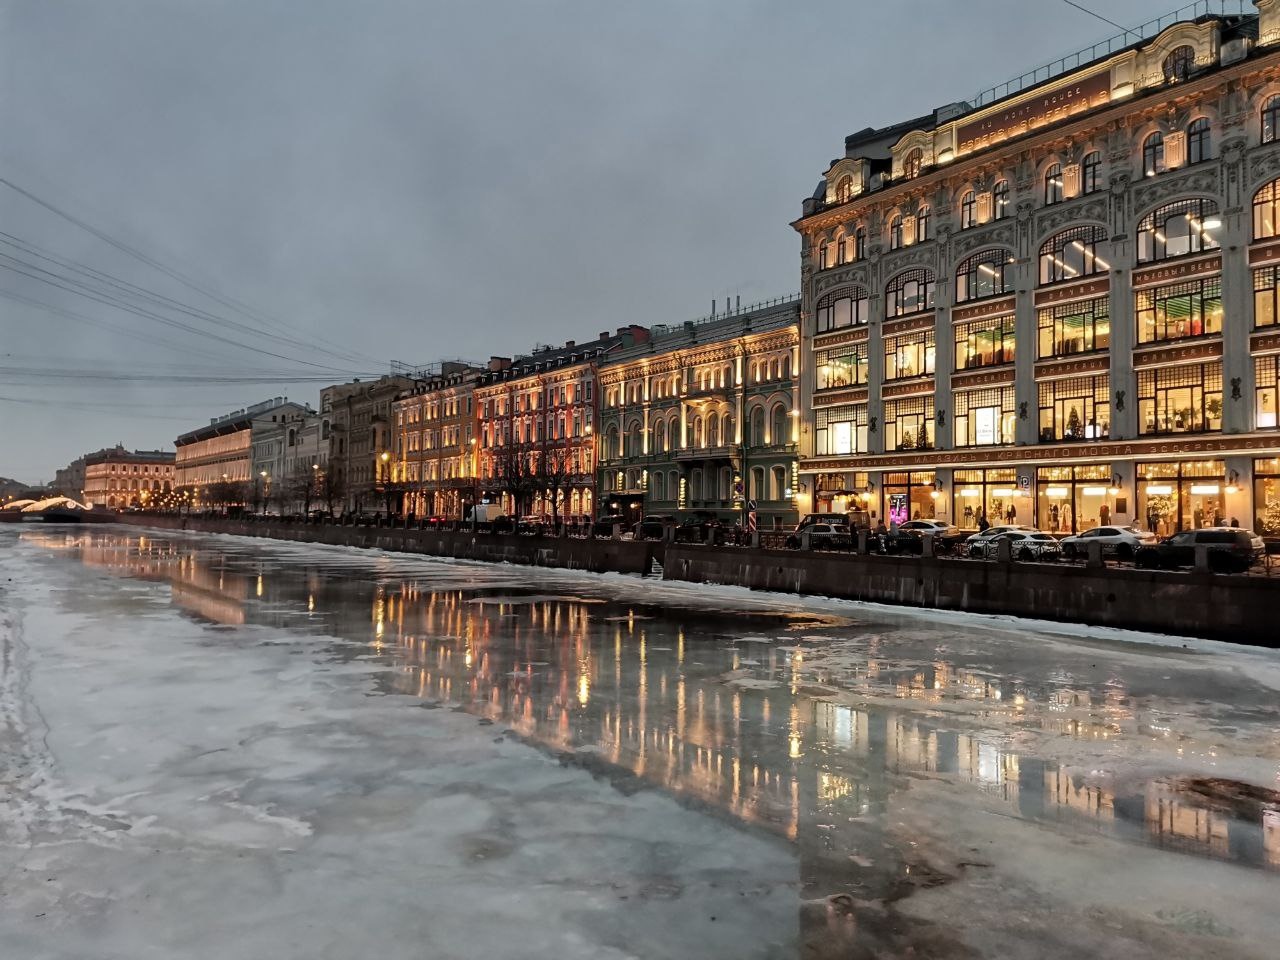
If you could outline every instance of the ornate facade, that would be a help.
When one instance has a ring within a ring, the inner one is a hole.
[[[1277,413],[1280,324],[1280,11],[1275,0],[1257,0],[1257,16],[1207,16],[1170,26],[1156,36],[979,108],[955,103],[904,125],[853,135],[794,225],[802,237],[802,473],[809,484],[802,510],[865,509],[885,522],[931,516],[973,529],[981,517],[1033,523],[1057,533],[1128,521],[1161,532],[1228,521],[1280,534],[1280,434]]]
[[[130,451],[120,446],[88,455],[84,459],[84,485],[82,491],[65,494],[82,500],[86,505],[111,509],[124,509],[129,507],[154,508],[167,504],[174,485],[174,454],[162,451]]]
[[[793,300],[678,327],[655,327],[649,342],[618,353],[601,371],[602,406],[599,442],[601,498],[599,511],[637,520],[648,513],[678,517],[708,512],[725,521],[742,521],[747,501],[755,501],[760,525],[792,524],[796,519],[796,460],[798,433],[799,301]]]

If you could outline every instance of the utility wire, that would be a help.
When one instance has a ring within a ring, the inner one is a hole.
[[[1120,30],[1127,36],[1130,31],[1121,25],[1091,10],[1072,0],[1062,0],[1069,5],[1091,16]]]
[[[113,247],[146,264],[233,311],[257,322],[286,328],[285,323],[258,314],[239,301],[210,289],[173,268],[167,266],[128,244],[111,236],[102,230],[64,210],[0,175],[0,184],[8,187],[34,203],[75,225]],[[381,362],[369,357],[362,357],[365,361],[377,364]],[[311,332],[298,330],[308,336],[312,336]],[[323,338],[315,337],[318,342]]]

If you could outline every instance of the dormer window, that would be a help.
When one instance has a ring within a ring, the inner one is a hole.
[[[1181,45],[1169,53],[1165,58],[1162,64],[1162,68],[1165,82],[1170,83],[1185,81],[1190,75],[1195,66],[1195,51],[1190,45]]]
[[[853,196],[853,177],[846,175],[838,180],[836,185],[835,192],[836,202],[842,204],[848,202]]]
[[[907,153],[903,160],[903,176],[909,179],[918,177],[920,175],[923,163],[923,151],[919,148],[914,148]]]

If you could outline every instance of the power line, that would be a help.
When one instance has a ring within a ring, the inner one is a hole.
[[[158,261],[130,245],[113,237],[102,230],[64,210],[0,175],[0,183],[8,187],[34,203],[75,225],[113,247],[146,264],[233,311],[258,322],[283,328],[289,327],[281,321],[266,317],[250,309],[246,304],[208,288],[182,273]],[[365,355],[362,360],[376,364],[381,362]],[[308,331],[298,331],[309,336],[313,335]],[[315,337],[319,342],[323,338]]]
[[[1127,35],[1128,29],[1117,23],[1091,10],[1072,0],[1062,0],[1069,5],[1091,16],[1120,30]]]

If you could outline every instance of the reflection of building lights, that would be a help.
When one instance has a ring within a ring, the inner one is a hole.
[[[585,707],[589,703],[590,685],[589,676],[585,673],[580,673],[578,680],[578,685],[577,698],[580,705]]]

